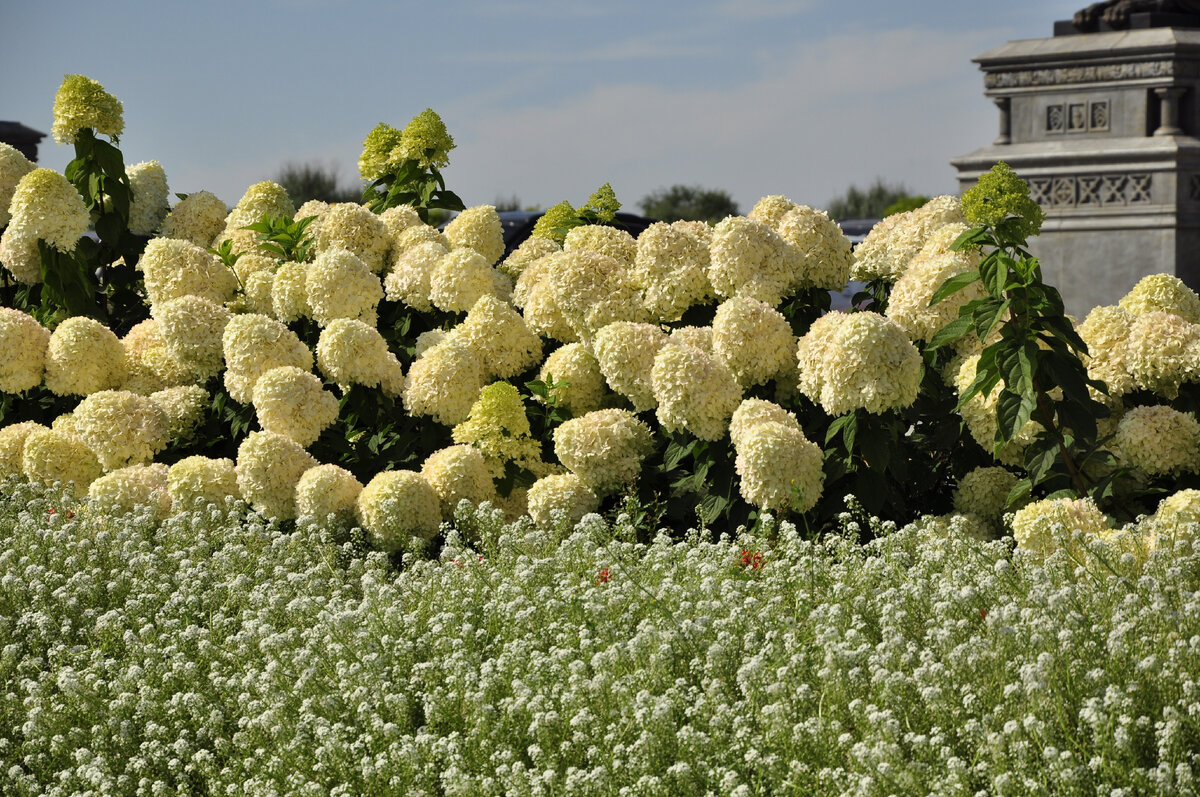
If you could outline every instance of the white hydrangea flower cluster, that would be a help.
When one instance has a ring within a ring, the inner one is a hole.
[[[692,222],[655,222],[636,239],[637,251],[630,273],[633,284],[643,292],[643,304],[653,319],[666,322],[676,321],[692,306],[703,304],[713,297],[713,288],[707,275],[710,262],[709,247],[712,236],[711,228],[703,223],[704,232],[698,233]]]
[[[0,307],[0,392],[13,394],[23,392],[41,384],[45,367],[47,350],[51,333],[34,318],[28,314],[12,308]]]
[[[478,504],[496,497],[493,482],[484,454],[477,447],[467,444],[458,444],[435,451],[423,463],[420,473],[433,488],[440,501],[441,517],[445,520],[452,519],[459,502],[463,500]]]
[[[21,451],[21,470],[24,476],[32,481],[48,484],[59,482],[70,485],[76,497],[85,495],[90,484],[102,475],[102,467],[94,452],[77,436],[65,431],[40,427],[28,429],[24,436],[24,442]]]
[[[551,276],[567,258],[572,257],[570,253],[561,252],[542,257],[530,263],[522,272],[516,281],[512,296],[513,304],[522,310],[526,322],[531,329],[543,336],[564,343],[579,342],[579,337],[567,320],[557,300],[557,295],[551,285]]]
[[[392,301],[401,301],[422,312],[430,312],[433,308],[430,298],[431,282],[432,276],[442,258],[449,250],[437,241],[424,241],[399,252],[393,262],[392,268],[383,280],[387,298]]]
[[[311,371],[313,366],[312,353],[291,330],[278,321],[262,315],[243,314],[234,316],[226,326],[223,336],[223,349],[225,362],[224,383],[231,397],[242,404],[251,404],[253,388],[259,377],[274,367],[293,366],[305,371]]]
[[[978,280],[930,307],[930,299],[948,278],[976,269],[975,258],[960,252],[948,252],[944,254],[916,257],[896,281],[889,296],[886,316],[896,322],[912,340],[929,341],[938,330],[958,317],[959,310],[970,301],[987,295],[983,286]]]
[[[415,416],[428,416],[437,422],[449,426],[454,426],[466,420],[486,381],[485,367],[466,344],[456,336],[451,335],[427,351],[412,364],[404,386],[403,399],[406,411]]]
[[[11,219],[9,208],[15,189],[22,178],[37,167],[18,150],[9,144],[0,141],[0,228],[7,227]]]
[[[1000,462],[1009,466],[1022,467],[1024,463],[1024,451],[1042,426],[1032,419],[1011,439],[998,452],[994,450],[997,427],[997,404],[1003,383],[999,383],[987,396],[978,393],[960,409],[961,416],[972,436],[984,450],[992,454]],[[974,354],[964,358],[953,379],[954,387],[960,398],[974,381],[980,354]]]
[[[388,553],[422,547],[439,532],[441,520],[440,498],[424,476],[412,471],[382,471],[371,479],[359,494],[356,505],[357,518],[377,546]]]
[[[258,240],[255,232],[242,228],[261,221],[267,216],[293,219],[295,215],[295,206],[284,188],[273,181],[262,181],[250,186],[227,217],[224,228],[214,238],[211,244],[215,247],[228,238],[232,243],[233,252],[248,253],[258,252]]]
[[[544,256],[561,252],[562,248],[558,242],[550,238],[531,236],[524,241],[506,258],[497,266],[497,269],[515,281],[530,263]]]
[[[708,353],[713,353],[713,330],[711,326],[698,327],[694,326],[672,328],[669,337],[672,342],[692,346]]]
[[[402,367],[377,329],[361,321],[350,319],[336,319],[322,330],[317,345],[317,364],[322,374],[335,382],[345,390],[352,384],[381,388],[386,395],[396,397],[401,395],[405,382]]]
[[[595,359],[604,378],[611,389],[627,398],[638,412],[654,409],[657,405],[652,384],[651,373],[657,353],[668,341],[668,337],[657,325],[625,321],[608,324],[597,332],[592,347]]]
[[[309,268],[309,264],[292,262],[279,264],[277,268],[270,273],[270,308],[268,314],[285,323],[313,317],[313,310],[308,298],[307,284]],[[317,281],[329,283],[336,279],[338,270],[334,269],[332,274],[325,275]],[[245,279],[248,286],[250,279],[263,272],[256,272]]]
[[[1018,547],[1040,557],[1048,557],[1060,548],[1077,557],[1085,547],[1077,535],[1082,535],[1082,542],[1094,539],[1105,540],[1112,534],[1105,515],[1090,498],[1078,499],[1059,498],[1036,501],[1027,505],[1015,513],[1011,521],[1011,528]]]
[[[504,254],[505,248],[502,225],[495,207],[491,205],[480,205],[465,209],[452,219],[445,227],[444,234],[451,244],[451,248],[468,248],[480,254],[490,266],[496,264]]]
[[[194,382],[197,376],[194,370],[171,355],[167,349],[159,322],[150,318],[133,326],[121,341],[125,354],[125,377],[119,387],[145,396],[164,388],[184,385]]]
[[[1117,426],[1113,442],[1120,459],[1151,476],[1178,476],[1184,473],[1200,473],[1200,423],[1192,416],[1164,405],[1134,407],[1125,412]]]
[[[296,500],[298,516],[314,518],[319,523],[327,525],[339,519],[354,517],[358,497],[364,487],[348,470],[332,464],[322,464],[305,471],[296,485]]]
[[[284,435],[306,448],[316,442],[323,431],[335,422],[338,416],[338,399],[323,387],[321,380],[310,372],[291,366],[283,366],[265,371],[253,385],[252,399],[259,423],[263,430]]]
[[[1200,323],[1200,297],[1179,278],[1171,274],[1159,273],[1145,276],[1119,301],[1119,308],[1134,316],[1138,316],[1153,312],[1165,312],[1172,313],[1193,324]]]
[[[529,515],[540,529],[548,531],[573,529],[586,514],[596,511],[600,504],[599,496],[575,473],[562,474],[552,474],[538,479],[529,489],[527,501]]]
[[[638,243],[629,232],[618,228],[604,225],[582,225],[569,230],[564,239],[562,249],[567,252],[576,251],[590,251],[605,255],[615,260],[626,269],[632,268],[638,251]]]
[[[29,236],[22,237],[6,229],[0,236],[0,263],[12,276],[17,282],[33,285],[43,282],[41,256],[37,239]]]
[[[741,494],[747,502],[762,509],[777,512],[806,512],[816,504],[823,492],[823,453],[819,447],[807,439],[793,415],[777,405],[758,399],[742,401],[734,413],[730,425],[730,433],[736,453],[735,464]]]
[[[116,515],[130,515],[139,507],[150,506],[156,518],[161,519],[169,514],[172,506],[168,486],[168,465],[156,464],[136,464],[121,468],[98,478],[90,484],[87,493],[91,506],[101,512]]]
[[[733,373],[716,356],[684,344],[669,342],[658,351],[651,372],[651,379],[654,396],[657,402],[656,416],[665,431],[687,431],[703,440],[715,441],[725,436],[731,416],[741,402],[742,391]]]
[[[732,372],[743,387],[763,384],[793,370],[795,366],[796,341],[789,323],[780,312],[760,301],[749,297],[734,296],[727,299],[718,306],[712,322],[712,351]]]
[[[226,218],[230,211],[224,202],[210,192],[203,190],[189,194],[186,198],[176,203],[162,223],[162,237],[186,240],[197,246],[207,249],[224,227]]]
[[[7,209],[11,219],[3,234],[4,238],[14,240],[10,246],[14,252],[39,240],[63,253],[73,253],[79,240],[90,227],[90,217],[83,198],[67,178],[51,169],[37,168],[21,177],[17,184]]]
[[[794,286],[801,288],[815,288],[825,290],[843,290],[848,283],[854,260],[852,244],[843,232],[839,224],[828,216],[826,211],[805,206],[798,206],[785,215],[774,227],[782,239],[792,245],[801,255],[799,270],[794,276]]]
[[[613,258],[593,250],[564,251],[561,255],[554,255],[544,259],[554,261],[544,283],[549,290],[552,301],[576,338],[586,343],[591,341],[597,331],[607,325],[617,321],[642,322],[648,320],[640,296],[626,268]]]
[[[319,219],[319,225],[315,233],[315,250],[320,261],[320,253],[343,249],[353,254],[374,274],[384,270],[392,240],[386,225],[378,216],[365,207],[354,203],[338,203],[329,206]]]
[[[579,416],[600,408],[607,393],[605,378],[597,359],[590,349],[580,343],[568,343],[557,348],[546,357],[538,374],[538,380],[564,385],[555,388],[554,395],[558,404],[575,416]]]
[[[209,505],[224,506],[227,499],[240,497],[235,462],[228,458],[213,458],[197,455],[184,458],[168,467],[167,488],[173,506],[176,510],[203,509]]]
[[[29,434],[36,429],[48,429],[43,425],[35,422],[28,421],[11,424],[0,428],[0,478],[11,475],[19,475],[23,474],[22,465],[23,452],[26,440]]]
[[[52,134],[56,142],[63,144],[73,144],[79,132],[86,128],[92,128],[97,132],[116,140],[124,130],[123,109],[122,103],[99,83],[81,74],[66,74],[56,93],[53,110],[54,114]]]
[[[197,382],[204,382],[220,373],[224,363],[223,336],[226,327],[233,316],[226,308],[207,299],[193,295],[185,295],[156,304],[152,310],[164,346],[169,356],[192,371]]]
[[[710,265],[707,274],[718,297],[744,296],[757,299],[775,308],[792,292],[796,283],[795,275],[799,270],[800,252],[768,225],[746,217],[730,216],[719,223],[714,230],[710,248]]]
[[[1085,360],[1090,378],[1105,382],[1111,397],[1117,398],[1136,389],[1126,360],[1128,335],[1134,319],[1131,314],[1117,306],[1097,306],[1091,310],[1076,330],[1087,346],[1088,352]]]
[[[1176,314],[1163,311],[1151,311],[1135,317],[1129,329],[1126,345],[1125,362],[1133,382],[1137,387],[1154,392],[1168,399],[1175,399],[1182,383],[1200,381],[1200,324],[1190,323]]]
[[[131,465],[148,464],[158,452],[164,449],[169,441],[168,419],[154,400],[128,391],[116,390],[104,390],[92,393],[83,399],[74,411],[72,425],[77,436],[94,452],[105,471],[111,471]]]
[[[129,179],[132,196],[129,208],[129,230],[137,235],[150,236],[159,230],[168,212],[169,188],[165,171],[159,161],[147,161],[128,166],[126,172]]]
[[[948,224],[964,224],[966,220],[962,213],[961,204],[957,196],[937,196],[918,209],[889,216],[880,221],[854,250],[855,262],[851,275],[853,279],[867,281],[878,279],[895,283],[908,267],[910,262],[922,249],[931,236],[941,227]]]
[[[269,431],[251,432],[239,446],[236,464],[236,479],[241,496],[258,512],[269,519],[285,520],[297,518],[295,487],[304,473],[319,464],[302,446],[287,436]]]
[[[210,394],[203,388],[196,385],[186,385],[166,388],[149,394],[150,399],[155,402],[164,415],[166,422],[168,439],[173,440],[189,439],[202,422],[210,403]]]
[[[394,239],[410,228],[424,226],[416,209],[407,205],[399,205],[388,209],[379,215],[379,219],[383,222],[390,236]]]
[[[45,387],[57,395],[78,395],[85,396],[98,391],[120,387],[126,376],[125,349],[114,333],[99,322],[89,317],[78,316],[65,319],[51,332],[46,351]]]
[[[497,278],[503,276],[493,269],[483,255],[470,248],[459,247],[442,256],[430,274],[429,281],[429,299],[433,306],[447,312],[468,312],[481,296],[499,294]]]
[[[237,277],[222,262],[202,248],[183,239],[167,238],[153,238],[148,243],[137,265],[143,272],[148,297],[152,307],[181,296],[194,295],[222,305],[233,298],[237,287]]]
[[[451,332],[472,351],[490,376],[505,379],[513,377],[533,367],[542,360],[542,342],[539,336],[530,330],[522,316],[508,303],[492,295],[484,295],[479,298],[470,309],[465,319]]]
[[[953,504],[956,511],[963,514],[977,516],[994,528],[999,528],[1009,494],[1018,481],[1017,476],[1006,468],[995,466],[978,467],[967,473],[959,480],[953,495]]]
[[[799,388],[802,393],[822,406],[828,414],[835,416],[862,409],[875,414],[906,407],[916,400],[920,385],[922,366],[921,356],[900,327],[893,321],[877,314],[832,312],[816,320],[796,347],[800,371]]]
[[[338,318],[356,319],[373,326],[377,319],[377,307],[384,294],[380,281],[363,261],[351,252],[343,249],[327,249],[318,254],[305,273],[305,295],[314,320],[323,327]]]
[[[597,495],[605,496],[618,491],[632,482],[640,472],[642,460],[653,450],[653,440],[650,429],[631,412],[619,409],[603,409],[591,412],[564,422],[554,432],[555,453],[561,463],[584,482]]]

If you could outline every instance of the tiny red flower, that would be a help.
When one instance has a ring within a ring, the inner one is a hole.
[[[987,612],[986,608],[981,608],[980,611],[980,615],[981,619],[982,619],[986,618]]]
[[[741,551],[741,566],[744,568],[748,567],[755,570],[760,569],[765,562],[765,557],[761,552],[746,550]]]
[[[596,583],[600,584],[609,582],[611,577],[610,569],[606,567],[597,572]]]
[[[49,508],[48,511],[48,515],[53,515],[57,514],[57,510],[54,508]]]
[[[66,513],[66,516],[69,521],[70,520],[74,518],[74,514],[73,511],[69,510]]]

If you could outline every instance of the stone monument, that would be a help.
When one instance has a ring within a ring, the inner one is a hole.
[[[1119,0],[1088,6],[1071,21],[1055,23],[1055,37],[1010,42],[974,58],[984,73],[985,93],[999,108],[999,133],[992,145],[952,160],[964,191],[998,161],[1005,161],[1030,184],[1032,196],[1048,215],[1041,235],[1030,242],[1030,250],[1041,259],[1044,278],[1062,292],[1068,311],[1080,316],[1098,304],[1113,304],[1145,274],[1173,273],[1195,290],[1200,290],[1200,138],[1200,7],[1184,0]]]

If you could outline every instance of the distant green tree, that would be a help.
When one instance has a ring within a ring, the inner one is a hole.
[[[298,207],[309,200],[317,200],[330,203],[357,202],[361,201],[362,191],[361,186],[340,186],[337,169],[310,162],[302,163],[286,162],[273,180],[286,190],[293,203]]]
[[[515,193],[507,197],[497,196],[493,203],[497,212],[502,212],[519,211],[523,209],[520,199]]]
[[[669,188],[659,189],[649,194],[640,200],[639,204],[645,216],[669,222],[681,220],[699,220],[715,224],[730,215],[739,215],[740,211],[736,203],[725,190],[707,189],[697,186],[674,185]]]
[[[830,200],[826,207],[827,212],[835,219],[864,218],[880,218],[887,215],[892,205],[903,200],[914,198],[908,188],[902,184],[889,184],[877,177],[872,185],[864,191],[856,185],[851,185],[843,195]],[[922,200],[917,207],[927,200]],[[912,209],[904,206],[903,210]]]
[[[885,217],[895,214],[917,209],[927,203],[930,199],[930,197],[922,195],[903,197],[885,208],[882,215]]]

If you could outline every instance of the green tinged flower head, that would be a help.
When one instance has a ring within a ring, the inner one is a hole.
[[[401,132],[381,121],[367,136],[363,143],[363,151],[359,160],[359,170],[363,179],[372,181],[377,179],[385,172],[393,149],[399,145],[401,140]]]
[[[456,146],[440,116],[428,108],[412,119],[401,133],[397,151],[392,152],[392,162],[402,159],[416,159],[423,168],[443,168],[449,163],[448,152]]]
[[[621,204],[616,198],[615,193],[610,184],[606,182],[595,191],[588,199],[583,209],[593,212],[596,218],[602,221],[609,222],[614,221],[616,212],[620,209]]]
[[[531,437],[531,430],[523,401],[517,388],[508,382],[498,381],[484,388],[471,409],[467,420],[454,427],[452,434],[455,443],[473,445],[482,452],[495,477],[503,475],[505,463],[513,462],[528,470],[541,472],[540,444]]]
[[[124,127],[122,103],[104,89],[102,85],[82,75],[66,75],[56,95],[54,109],[53,137],[61,144],[72,144],[81,129],[91,128],[116,140],[122,132]]]
[[[1014,226],[1017,233],[1024,239],[1037,235],[1045,218],[1045,214],[1034,200],[1030,199],[1028,185],[1002,160],[987,173],[981,176],[976,186],[965,192],[962,197],[962,210],[969,224],[993,228],[1011,216],[1019,220]]]
[[[572,207],[568,201],[564,200],[546,211],[536,223],[531,235],[533,237],[552,239],[561,245],[565,239],[567,229],[575,224],[578,220],[578,212]]]

